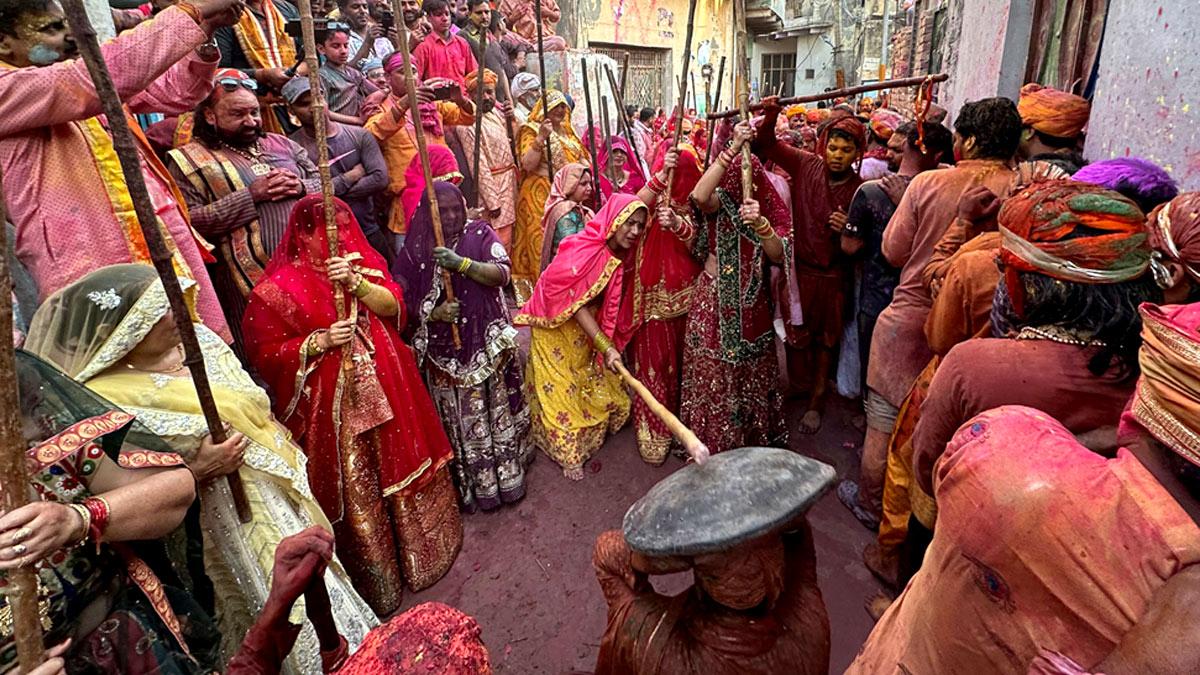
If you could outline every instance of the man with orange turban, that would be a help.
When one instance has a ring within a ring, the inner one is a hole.
[[[1018,104],[1018,110],[1024,127],[1019,155],[1021,159],[1051,161],[1072,175],[1083,166],[1084,161],[1079,152],[1090,113],[1090,102],[1079,96],[1030,82],[1022,88]]]
[[[797,327],[787,320],[787,352],[789,381],[794,391],[803,391],[808,398],[806,412],[800,424],[801,433],[815,433],[820,427],[822,410],[830,373],[844,327],[843,317],[846,294],[851,289],[850,262],[842,253],[839,240],[851,199],[862,182],[856,166],[866,148],[866,129],[858,118],[848,115],[829,120],[819,128],[815,155],[778,141],[774,129],[781,109],[775,96],[764,100],[764,119],[757,132],[753,150],[765,161],[772,161],[790,176],[796,274],[804,325]]]
[[[510,245],[513,225],[516,219],[515,210],[517,170],[506,126],[513,118],[511,104],[496,101],[497,74],[485,68],[483,78],[482,137],[480,143],[479,175],[475,179],[477,196],[476,206],[483,209],[482,217],[490,222],[498,237],[507,249]],[[475,152],[475,125],[463,125],[452,127],[460,142],[467,160],[466,171],[474,171],[476,165]],[[466,75],[465,84],[471,101],[477,100],[478,70]]]
[[[889,164],[888,142],[899,126],[904,123],[904,118],[900,113],[886,109],[879,109],[871,113],[867,126],[868,134],[868,144],[859,173],[860,177],[864,180],[877,180],[890,173]]]

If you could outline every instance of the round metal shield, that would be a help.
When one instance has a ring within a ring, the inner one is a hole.
[[[713,455],[704,466],[689,464],[656,484],[626,512],[623,523],[624,538],[633,550],[650,556],[693,555],[721,551],[784,526],[815,503],[833,483],[837,473],[831,466],[785,449],[761,447],[746,447]]]

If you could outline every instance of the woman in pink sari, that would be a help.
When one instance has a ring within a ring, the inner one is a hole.
[[[527,380],[535,443],[563,468],[564,475],[573,480],[583,479],[583,465],[611,434],[623,427],[629,416],[630,401],[619,376],[610,371],[619,360],[630,335],[618,326],[623,279],[648,219],[647,205],[632,195],[617,194],[609,200],[581,233],[565,239],[556,257],[541,275],[530,299],[513,323],[532,327]]]
[[[428,587],[449,570],[462,543],[462,523],[448,466],[454,454],[416,365],[411,349],[401,341],[398,328],[406,319],[402,290],[392,281],[383,258],[370,246],[346,204],[335,199],[339,255],[330,258],[321,195],[308,195],[296,205],[284,237],[266,271],[266,277],[253,291],[244,321],[247,351],[253,365],[266,379],[275,396],[274,410],[307,453],[311,490],[334,527],[338,549],[357,590],[379,616],[386,616],[399,609],[404,584],[416,590]],[[334,296],[340,293],[347,318],[339,319]]]
[[[586,164],[574,163],[566,165],[556,173],[546,205],[542,223],[543,231],[543,242],[541,265],[543,270],[548,266],[555,255],[562,240],[583,230],[584,226],[595,216],[594,212],[586,204],[591,200],[593,188],[591,169]]]
[[[417,208],[426,195],[426,183],[420,157],[414,157],[405,174],[406,187],[401,194],[401,203],[404,210],[405,223],[410,223]],[[448,147],[437,145],[429,145],[428,150],[431,172],[434,182],[448,182],[459,186],[463,179],[453,152]]]
[[[607,142],[599,147],[597,157],[597,164],[601,173],[600,184],[603,197],[607,200],[614,192],[635,195],[646,185],[647,181],[642,167],[635,161],[633,152],[627,140],[620,136],[613,135]]]

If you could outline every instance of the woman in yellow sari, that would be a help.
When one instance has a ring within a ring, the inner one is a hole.
[[[547,90],[545,100],[548,113],[544,113],[541,101],[534,105],[526,123],[521,126],[517,138],[519,160],[525,176],[520,185],[512,253],[512,269],[513,283],[518,305],[523,305],[529,298],[540,274],[543,242],[543,229],[542,224],[547,198],[550,194],[552,176],[566,165],[587,160],[587,151],[571,125],[569,109],[565,96],[557,90]],[[552,170],[547,170],[546,155],[548,143],[554,165]]]
[[[214,398],[232,434],[227,442],[214,445],[204,419],[162,283],[151,266],[130,264],[103,267],[51,296],[34,317],[25,347],[131,414],[181,455],[200,483],[206,571],[214,584],[224,657],[231,656],[267,599],[275,549],[282,539],[316,524],[332,530],[309,488],[305,457],[284,427],[272,415],[268,396],[247,374],[229,347],[203,324],[195,324]],[[325,574],[335,620],[352,651],[378,621],[335,559]],[[283,671],[300,674],[322,672],[322,658],[333,654],[322,651],[301,606],[290,619],[305,626]],[[252,521],[244,524],[238,520],[227,480],[210,480],[234,471],[241,477],[252,512]],[[195,283],[181,278],[191,301]]]

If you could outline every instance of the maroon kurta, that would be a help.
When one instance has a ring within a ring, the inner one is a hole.
[[[851,201],[862,181],[856,173],[851,172],[848,179],[836,185],[830,184],[830,175],[821,156],[778,142],[774,133],[776,113],[768,112],[755,139],[755,148],[764,160],[774,162],[790,176],[791,198],[793,213],[793,237],[798,287],[805,331],[829,348],[837,344],[843,331],[843,309],[848,284],[847,267],[840,251],[840,235],[829,227],[830,216],[839,209],[847,213]]]

